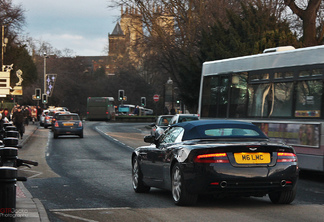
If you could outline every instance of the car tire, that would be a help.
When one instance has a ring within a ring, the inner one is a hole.
[[[44,125],[44,128],[47,129],[49,127],[46,125]]]
[[[171,187],[172,191],[172,196],[175,204],[181,206],[185,206],[192,205],[196,204],[198,196],[197,194],[192,194],[187,191],[185,185],[182,171],[179,163],[176,163],[172,169]]]
[[[134,155],[132,162],[132,182],[133,188],[136,193],[143,193],[148,192],[150,191],[150,187],[145,185],[142,179],[143,177],[142,172],[141,172],[137,157],[135,156]]]
[[[79,133],[79,137],[82,138],[83,138],[83,131],[80,135]]]
[[[289,204],[295,199],[296,193],[296,187],[291,190],[286,190],[277,192],[269,193],[268,195],[272,203],[277,204]]]
[[[58,138],[58,134],[54,133],[54,137],[53,135],[54,139],[56,139]]]

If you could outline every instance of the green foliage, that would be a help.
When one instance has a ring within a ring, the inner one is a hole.
[[[190,57],[186,57],[185,59],[179,60],[178,61],[178,74],[181,80],[182,80],[181,84],[178,85],[179,89],[179,94],[182,99],[182,103],[183,102],[188,105],[187,106],[188,110],[192,113],[196,113],[197,112],[198,98],[200,85],[201,73],[201,64],[203,63],[195,61],[196,58]]]
[[[300,44],[297,40],[296,36],[290,31],[288,23],[284,21],[279,21],[275,16],[271,14],[271,10],[260,4],[252,5],[251,3],[247,5],[241,4],[242,11],[239,14],[236,12],[228,10],[227,15],[228,24],[220,21],[208,30],[203,31],[200,45],[202,60],[208,61],[234,57],[262,53],[263,49],[288,45],[292,45],[296,47],[300,46]]]
[[[35,82],[38,78],[36,66],[28,52],[24,46],[18,46],[14,45],[10,47],[9,48],[8,52],[6,55],[6,65],[10,64],[14,64],[14,69],[11,73],[11,84],[13,87],[17,81],[18,83],[18,79],[15,74],[18,69],[22,70],[23,74],[22,76],[23,80],[22,85],[24,86],[28,86]]]

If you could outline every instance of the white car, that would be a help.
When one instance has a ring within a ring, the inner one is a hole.
[[[45,119],[46,115],[51,111],[49,110],[43,110],[43,111],[40,117],[40,126],[44,126]]]
[[[199,120],[199,115],[195,114],[177,114],[173,116],[169,123],[169,127],[170,126],[174,124],[183,122],[188,121]]]

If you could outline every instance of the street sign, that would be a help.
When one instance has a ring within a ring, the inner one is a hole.
[[[11,95],[23,95],[23,91],[22,86],[14,86],[13,88],[13,92],[11,92]]]
[[[0,72],[0,94],[3,95],[9,95],[10,93],[10,72]]]
[[[156,94],[153,96],[153,100],[156,102],[160,101],[159,100],[159,95]]]

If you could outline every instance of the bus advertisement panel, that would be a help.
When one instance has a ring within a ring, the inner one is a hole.
[[[315,148],[319,148],[320,124],[315,124],[293,123],[265,123],[251,122],[258,126],[273,142],[284,143],[289,145],[300,146],[310,147]]]

